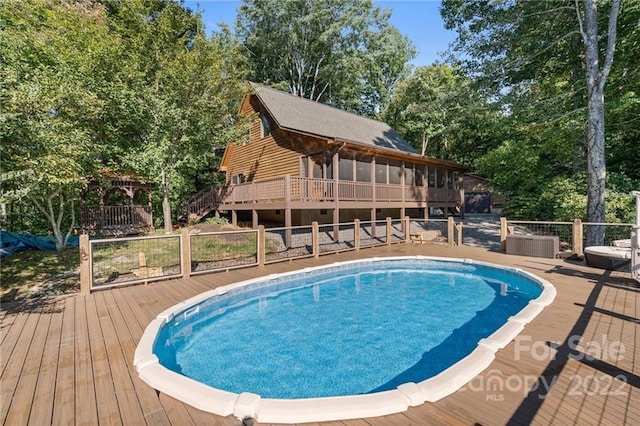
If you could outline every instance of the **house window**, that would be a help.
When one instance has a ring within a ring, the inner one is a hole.
[[[260,114],[261,124],[261,137],[265,137],[269,135],[270,135],[270,126],[269,122],[267,118],[264,114]]]
[[[231,182],[234,185],[240,184],[244,182],[244,175],[243,173],[240,173],[232,175]]]

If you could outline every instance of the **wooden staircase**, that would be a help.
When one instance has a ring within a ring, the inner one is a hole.
[[[205,216],[216,209],[220,203],[221,188],[215,187],[202,190],[190,196],[187,205],[187,213],[186,215],[188,220],[198,222]]]

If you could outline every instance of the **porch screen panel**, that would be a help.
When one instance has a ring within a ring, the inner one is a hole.
[[[428,186],[434,188],[436,187],[436,168],[432,167],[429,167],[428,170]]]
[[[339,179],[341,180],[354,181],[353,171],[353,167],[354,161],[350,158],[339,157]]]
[[[371,182],[371,162],[370,158],[366,157],[358,157],[356,161],[356,181],[363,182]]]
[[[327,153],[326,156],[325,160],[326,168],[326,174],[325,178],[328,179],[333,179],[333,165],[332,156]]]
[[[418,186],[424,186],[424,166],[418,165],[416,165],[415,172],[415,185]]]
[[[401,184],[401,179],[402,171],[401,166],[399,163],[391,162],[389,164],[389,184]]]
[[[414,186],[415,184],[415,177],[414,164],[409,163],[405,163],[405,185],[408,186]]]
[[[313,178],[323,178],[323,166],[322,162],[323,158],[314,158],[313,167]]]
[[[447,178],[447,170],[442,168],[437,168],[437,187],[439,188],[443,188],[446,186]]]
[[[386,162],[383,162],[383,160],[376,160],[375,171],[375,179],[376,183],[382,183],[386,184],[387,182],[387,166]]]

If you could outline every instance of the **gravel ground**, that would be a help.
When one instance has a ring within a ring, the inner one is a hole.
[[[466,214],[463,223],[463,245],[474,247],[481,247],[493,250],[500,250],[500,217],[496,215],[485,214],[481,215],[474,215]]]

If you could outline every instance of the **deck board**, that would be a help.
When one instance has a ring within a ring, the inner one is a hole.
[[[35,410],[26,410],[29,417],[28,424],[36,426],[46,424],[51,424],[54,404],[54,398],[57,374],[57,367],[60,348],[60,342],[62,331],[62,322],[64,314],[65,299],[60,298],[51,302],[52,306],[50,323],[46,337],[44,341],[44,345],[38,379],[32,401],[37,401],[38,408]]]
[[[65,302],[57,370],[56,385],[54,395],[54,406],[52,422],[53,425],[67,425],[75,422],[75,387],[76,383],[75,376],[75,297],[68,297]]]
[[[36,387],[41,364],[43,351],[51,320],[51,315],[48,315],[52,309],[49,304],[44,304],[40,310],[41,315],[38,315],[38,321],[35,328],[29,349],[25,359],[13,397],[13,402],[7,415],[7,423],[16,425],[27,424],[29,419],[29,408],[32,404],[34,400],[34,391]]]
[[[95,399],[97,403],[97,418],[99,424],[117,425],[122,424],[110,367],[105,345],[105,341],[100,321],[95,297],[85,297],[86,315],[86,321],[88,325],[92,360],[93,380],[95,387]]]
[[[76,409],[75,418],[79,424],[97,424],[98,414],[97,405],[95,394],[94,372],[87,317],[86,298],[79,297],[75,299],[75,362],[76,374],[75,405]]]
[[[133,352],[147,324],[159,313],[180,301],[221,285],[271,274],[363,257],[419,254],[476,259],[525,269],[551,281],[558,291],[558,297],[517,338],[497,354],[492,365],[459,391],[433,404],[426,403],[402,413],[375,418],[319,423],[324,426],[360,426],[444,424],[450,425],[473,424],[633,424],[640,414],[640,288],[625,276],[558,260],[509,256],[480,249],[404,244],[312,258],[180,279],[100,291],[87,296],[70,295],[24,303],[2,304],[0,315],[1,362],[0,418],[3,424],[59,425],[76,424],[195,425],[206,424],[228,426],[241,424],[237,419],[206,413],[163,394],[158,394],[139,379],[133,365]],[[567,357],[571,336],[579,336],[580,348],[597,342],[620,343],[625,348],[617,359],[601,353],[599,364]],[[486,383],[497,375],[531,381],[514,389],[488,389]],[[549,393],[531,390],[530,386],[545,380],[554,381]],[[537,343],[538,354],[530,347]],[[612,378],[619,373],[624,380]]]
[[[108,292],[99,292],[89,297],[95,297],[103,334],[105,341],[107,358],[112,377],[118,409],[123,423],[140,425],[146,424],[143,412],[138,401],[138,396],[135,390],[131,379],[130,372],[125,362],[124,358],[118,337],[118,333],[110,315],[110,310],[107,305],[108,301],[105,296]]]

